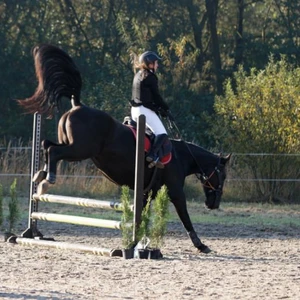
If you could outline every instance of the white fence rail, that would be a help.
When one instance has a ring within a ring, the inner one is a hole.
[[[259,178],[229,178],[225,179],[229,182],[232,181],[238,181],[253,182],[257,181],[274,182],[300,182],[300,179],[291,178],[283,179],[260,178]],[[98,176],[78,175],[57,175],[57,178],[81,178],[98,179],[96,178],[102,179],[103,177],[102,175]],[[30,174],[12,174],[0,173],[0,177],[26,177],[30,178]]]
[[[261,182],[300,182],[300,178],[252,178],[234,177],[228,176],[227,181],[252,182],[260,181]],[[284,153],[280,154],[272,153],[232,153],[232,158],[237,157],[244,157],[248,156],[257,157],[268,157],[272,156],[277,157],[300,157],[300,153],[291,153],[293,154],[288,153],[284,154]],[[104,177],[101,175],[91,176],[93,175],[83,175],[65,174],[63,175],[57,175],[58,178],[82,178],[95,179],[99,178],[100,179]],[[31,147],[11,147],[7,148],[3,147],[0,147],[0,151],[4,154],[7,150],[15,152],[22,151],[27,150],[25,151],[31,150]],[[0,168],[0,178],[3,177],[30,177],[30,174],[14,173],[3,173]],[[295,165],[291,167],[300,169],[300,166]],[[1,155],[0,158],[1,160]],[[1,167],[1,162],[0,165]]]

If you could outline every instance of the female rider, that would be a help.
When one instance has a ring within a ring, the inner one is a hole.
[[[162,59],[153,51],[147,51],[139,56],[139,71],[135,74],[132,87],[131,114],[132,118],[135,122],[142,113],[146,118],[146,124],[152,131],[155,135],[154,143],[150,151],[146,156],[146,160],[150,162],[149,167],[154,167],[155,165],[159,168],[164,168],[163,164],[159,160],[159,152],[162,146],[168,137],[167,132],[162,122],[158,116],[158,112],[162,116],[167,116],[169,113],[169,107],[160,95],[158,85],[158,79],[155,73],[158,67],[158,61]]]

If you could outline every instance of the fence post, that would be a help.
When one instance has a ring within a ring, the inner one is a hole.
[[[135,174],[134,197],[134,208],[135,206],[134,212],[133,241],[137,243],[137,232],[139,225],[140,227],[143,204],[144,192],[143,194],[144,186],[144,166],[145,164],[144,159],[145,155],[144,150],[145,128],[145,121],[146,119],[144,115],[140,115],[138,119],[137,128],[136,156],[135,165]]]

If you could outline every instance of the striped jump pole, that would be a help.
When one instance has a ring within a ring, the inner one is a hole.
[[[38,212],[38,202],[45,202],[72,205],[95,208],[118,211],[122,211],[122,203],[113,201],[107,201],[84,198],[59,195],[54,195],[48,194],[40,195],[36,195],[37,187],[33,180],[34,175],[39,169],[41,119],[41,115],[37,113],[34,116],[33,137],[32,154],[31,175],[30,198],[29,207],[28,228],[22,234],[20,238],[14,235],[8,238],[8,242],[21,244],[28,246],[39,246],[50,247],[60,249],[78,250],[104,256],[122,256],[122,251],[118,249],[110,249],[79,244],[75,244],[60,242],[56,242],[52,239],[44,238],[37,228],[37,221],[46,221],[98,227],[103,227],[113,229],[121,229],[121,221],[109,220],[54,213]],[[135,175],[134,204],[130,207],[134,214],[133,224],[125,224],[125,226],[133,226],[133,241],[136,241],[136,233],[141,221],[141,215],[143,202],[144,170],[144,144],[145,122],[145,116],[141,115],[138,120],[137,134],[136,157]]]
[[[12,243],[16,243],[24,246],[39,247],[48,247],[56,249],[69,250],[73,250],[85,252],[101,256],[110,256],[108,257],[117,256],[122,256],[122,254],[121,250],[117,249],[113,249],[97,247],[81,244],[75,243],[59,242],[47,240],[27,238],[20,238],[14,236],[10,238],[10,242]]]
[[[63,214],[49,213],[37,212],[33,212],[30,217],[34,220],[40,220],[47,221],[64,223],[68,223],[78,225],[82,225],[96,227],[101,227],[113,229],[121,229],[121,221],[117,221],[111,220],[101,219],[85,217],[70,215]]]
[[[95,208],[110,210],[122,211],[123,208],[122,203],[113,201],[109,201],[97,200],[86,198],[81,198],[59,195],[45,194],[41,195],[33,194],[32,200],[36,201],[54,203],[65,204],[79,206]],[[131,208],[132,212],[134,210],[134,206],[132,204]]]

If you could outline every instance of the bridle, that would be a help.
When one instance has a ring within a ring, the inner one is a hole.
[[[210,189],[208,193],[214,192],[216,195],[216,197],[220,197],[222,195],[222,191],[223,181],[221,177],[221,173],[220,169],[221,163],[221,157],[219,157],[218,162],[216,166],[212,172],[208,175],[206,175],[195,157],[188,144],[186,143],[185,143],[191,155],[197,166],[200,171],[200,173],[195,173],[195,175],[199,181],[200,181],[203,186]],[[211,184],[210,180],[214,174],[216,174],[218,178],[218,183],[219,181],[218,187],[216,188]]]
[[[203,186],[209,189],[207,192],[210,193],[214,192],[216,196],[216,200],[220,198],[222,194],[222,189],[224,181],[221,177],[221,175],[220,166],[224,166],[221,163],[221,156],[219,157],[218,162],[216,166],[209,176],[207,176],[199,164],[188,144],[188,143],[184,142],[197,166],[200,172],[201,173],[195,173],[196,176]],[[180,139],[181,136],[180,131],[177,126],[174,120],[170,120],[169,116],[167,119],[169,121],[167,125],[168,125],[170,131],[172,132],[174,127],[176,132]],[[211,184],[210,180],[215,173],[217,174],[219,183],[217,188],[216,188]]]

